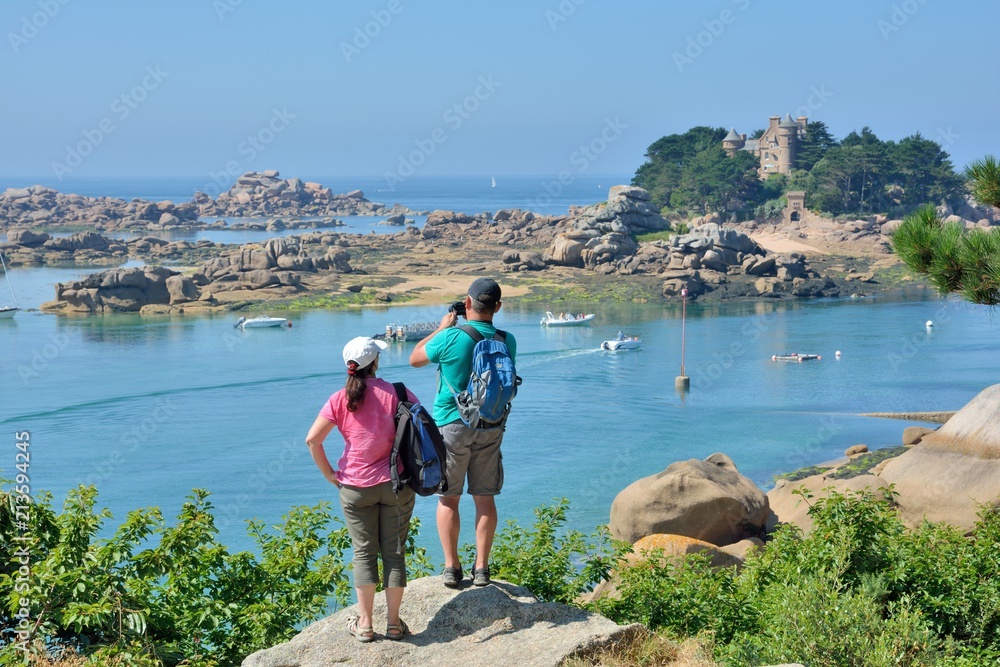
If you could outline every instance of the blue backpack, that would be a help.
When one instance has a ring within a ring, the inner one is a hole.
[[[501,427],[522,379],[517,376],[515,366],[506,343],[506,333],[497,329],[492,339],[487,339],[471,325],[464,325],[459,328],[473,338],[476,344],[473,350],[473,359],[469,382],[465,390],[456,393],[454,388],[449,387],[454,395],[462,421],[471,428],[488,429]]]
[[[390,457],[390,470],[393,492],[397,493],[405,486],[410,486],[418,495],[427,496],[447,490],[448,486],[445,474],[446,448],[442,437],[432,417],[421,404],[409,401],[404,383],[393,383],[399,401],[396,416],[396,434]]]

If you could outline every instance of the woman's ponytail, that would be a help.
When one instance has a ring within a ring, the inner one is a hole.
[[[354,413],[362,404],[365,398],[366,386],[366,379],[374,375],[376,364],[372,363],[363,368],[358,368],[357,362],[351,361],[348,365],[348,378],[345,386],[347,401],[347,410]]]

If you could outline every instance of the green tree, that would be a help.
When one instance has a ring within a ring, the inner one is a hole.
[[[748,152],[737,152],[731,159],[718,144],[700,152],[689,162],[671,196],[670,205],[672,209],[694,211],[702,214],[712,211],[740,210],[749,202],[756,202],[760,189],[760,182],[757,174],[758,160]]]
[[[638,168],[632,183],[650,191],[654,202],[658,208],[669,205],[674,191],[679,185],[686,169],[695,156],[708,148],[719,147],[726,133],[724,129],[700,126],[692,128],[683,134],[676,134],[665,136],[650,145],[646,153],[646,162]]]
[[[948,155],[936,142],[925,139],[918,133],[895,143],[890,143],[887,147],[888,158],[891,164],[891,183],[900,187],[899,205],[907,211],[926,204],[956,203],[960,201],[963,191],[963,179],[955,172]]]
[[[893,250],[909,268],[928,277],[932,284],[943,294],[955,292],[971,303],[994,306],[1000,304],[1000,228],[966,230],[960,223],[943,223],[933,206],[928,205],[906,218],[892,238]],[[1000,164],[994,156],[988,156],[972,163],[966,170],[974,196],[982,203],[1000,207]]]
[[[802,170],[809,171],[824,157],[829,149],[837,146],[838,142],[830,132],[825,123],[821,121],[807,122],[807,131],[805,136],[802,140],[796,156],[796,167]]]

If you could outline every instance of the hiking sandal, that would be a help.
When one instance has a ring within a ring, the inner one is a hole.
[[[406,623],[400,618],[399,623],[397,624],[387,624],[385,636],[387,640],[400,641],[405,635],[410,633],[410,630]]]
[[[370,642],[374,640],[374,634],[373,627],[363,627],[359,626],[359,617],[352,617],[348,620],[347,629],[348,633],[355,637],[359,641],[365,643]]]

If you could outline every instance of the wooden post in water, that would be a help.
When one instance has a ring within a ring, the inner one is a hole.
[[[681,360],[680,375],[675,378],[675,388],[682,393],[688,391],[690,387],[690,378],[686,375],[685,368],[685,334],[687,289],[686,288],[681,290],[682,304],[682,337]]]

